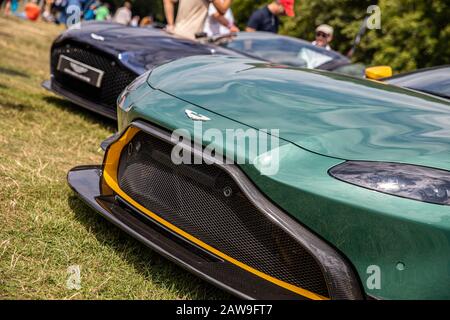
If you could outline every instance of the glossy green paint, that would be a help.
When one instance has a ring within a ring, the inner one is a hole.
[[[152,72],[149,82],[153,87],[207,109],[255,128],[280,128],[280,137],[314,152],[342,159],[391,161],[402,162],[406,159],[414,163],[446,169],[450,169],[450,103],[445,100],[421,94],[416,94],[409,90],[362,79],[316,70],[301,70],[289,68],[275,68],[265,63],[229,57],[193,57],[162,66]]]
[[[269,176],[261,175],[258,164],[241,165],[242,169],[267,196],[287,212],[335,246],[353,263],[368,294],[385,299],[450,299],[450,207],[425,203],[382,194],[345,183],[330,177],[327,172],[330,168],[346,159],[389,160],[449,168],[449,160],[443,157],[450,147],[444,122],[449,123],[445,109],[448,105],[440,100],[376,83],[326,73],[268,68],[265,64],[260,68],[253,62],[222,59],[214,60],[203,57],[184,59],[154,70],[149,82],[155,87],[173,91],[179,87],[184,87],[178,93],[184,100],[149,87],[141,88],[127,98],[133,105],[127,113],[118,109],[119,128],[123,129],[133,120],[142,119],[170,130],[182,128],[193,134],[194,124],[183,112],[188,108],[209,117],[211,121],[203,123],[203,129],[216,128],[223,132],[227,129],[272,128],[280,127],[280,165],[277,174]],[[368,268],[373,265],[379,266],[381,271],[381,289],[371,289],[367,286]],[[297,79],[298,92],[292,91],[295,72],[300,80],[306,77],[308,90],[299,90],[302,86]],[[251,76],[236,75],[229,70],[240,70],[248,63]],[[221,142],[206,137],[202,142],[221,148]],[[341,92],[327,93],[327,82],[334,88],[344,87]],[[419,104],[430,107],[430,112],[425,115]],[[189,78],[184,78],[191,68],[197,71]],[[308,85],[319,78],[321,86]],[[290,99],[284,97],[286,85],[290,94]],[[235,146],[224,142],[225,150]],[[397,268],[399,263],[405,264],[404,271]],[[357,105],[370,111],[361,113]],[[265,85],[273,89],[270,94],[265,89]],[[318,97],[313,108],[312,103],[314,95]],[[390,104],[382,97],[390,95]],[[364,89],[371,93],[364,99]],[[241,86],[242,77],[246,78],[246,84]],[[347,89],[355,85],[359,91]],[[409,143],[408,138],[415,139],[416,143]],[[409,115],[405,108],[417,116]],[[346,108],[344,101],[353,107]],[[303,99],[309,103],[306,109]],[[207,101],[202,109],[201,101]],[[344,109],[341,115],[338,105]],[[282,126],[279,117],[286,123]],[[226,97],[228,91],[234,95]],[[413,119],[420,122],[414,125]]]

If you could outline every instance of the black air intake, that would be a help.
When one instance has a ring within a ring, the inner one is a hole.
[[[287,283],[326,297],[330,296],[322,269],[317,261],[298,241],[265,215],[245,196],[240,187],[221,167],[203,164],[197,165],[174,165],[170,158],[172,147],[169,143],[140,131],[122,151],[118,175],[119,186],[127,195],[155,214],[210,246],[256,270]]]
[[[117,99],[120,94],[138,75],[122,66],[114,59],[94,49],[90,48],[89,50],[84,48],[78,44],[69,42],[54,48],[51,53],[51,71],[54,77],[53,80],[65,90],[70,92],[80,97],[92,102],[115,110]],[[80,62],[105,72],[100,88],[98,88],[57,70],[58,61],[61,54]]]

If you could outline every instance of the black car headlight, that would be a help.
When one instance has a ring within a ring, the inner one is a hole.
[[[135,52],[129,51],[131,52],[123,52],[118,55],[118,59],[120,60],[122,64],[134,72],[138,74],[146,73],[147,69],[145,67],[145,61],[142,61],[142,54],[139,52]]]
[[[139,76],[130,84],[126,87],[126,89],[122,92],[118,98],[117,103],[118,108],[119,108],[125,111],[129,111],[133,104],[131,100],[127,99],[130,94],[141,86],[146,84],[147,79],[149,75],[149,71]]]
[[[450,172],[443,170],[420,166],[396,163],[359,161],[348,161],[334,167],[329,170],[329,174],[336,179],[352,184],[372,190],[392,195],[415,200],[437,204],[446,205],[450,205]]]

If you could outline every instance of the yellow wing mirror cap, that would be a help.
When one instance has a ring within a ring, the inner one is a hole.
[[[366,78],[369,79],[376,80],[384,78],[391,77],[393,74],[392,68],[389,66],[376,66],[372,67],[366,68],[365,73]]]

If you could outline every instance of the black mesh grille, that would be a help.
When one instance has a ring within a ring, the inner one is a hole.
[[[77,44],[67,43],[60,47],[54,48],[51,54],[51,67],[54,80],[66,90],[90,101],[108,107],[115,109],[117,99],[120,94],[138,75],[117,64],[117,62],[109,57],[101,54],[92,49],[88,50],[83,48]],[[79,80],[65,73],[57,71],[57,65],[61,54],[83,63],[101,70],[105,72],[100,89],[98,88]]]
[[[199,165],[174,165],[170,158],[172,146],[140,131],[122,152],[118,174],[120,187],[129,196],[167,221],[231,257],[273,277],[322,295],[328,297],[328,290],[320,267],[314,258],[295,240],[261,213],[242,193],[238,185],[220,167],[203,164]]]

